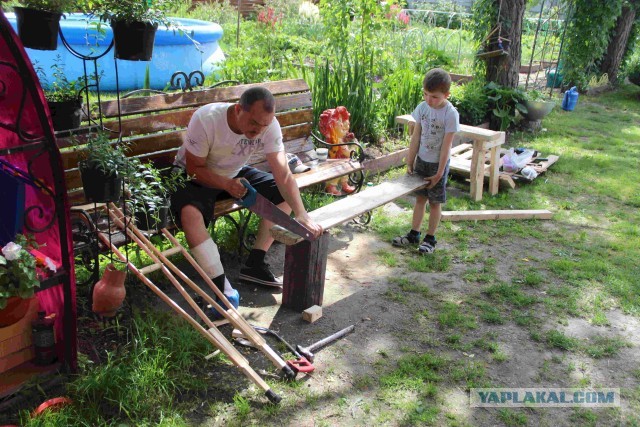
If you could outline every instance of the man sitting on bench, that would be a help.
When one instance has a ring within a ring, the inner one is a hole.
[[[298,187],[286,160],[281,129],[275,117],[275,99],[269,91],[262,87],[253,87],[243,93],[238,103],[212,103],[199,108],[193,115],[188,126],[183,144],[179,150],[174,163],[195,179],[172,195],[171,208],[178,224],[183,230],[194,258],[235,306],[239,306],[239,295],[225,277],[217,246],[206,229],[213,215],[215,203],[218,198],[242,198],[247,191],[240,179],[246,179],[255,189],[285,212],[294,212],[297,220],[319,237],[322,233],[322,227],[311,220],[303,205]],[[269,286],[282,287],[282,282],[276,279],[263,259],[273,242],[269,230],[273,224],[263,219],[259,226],[255,244],[241,270],[240,279],[244,281]],[[252,153],[263,149],[272,173],[267,173],[246,165]]]

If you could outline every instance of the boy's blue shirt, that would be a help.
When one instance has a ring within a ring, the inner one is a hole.
[[[423,161],[433,163],[439,163],[440,159],[440,154],[445,134],[452,132],[458,132],[460,129],[458,112],[449,101],[446,101],[446,105],[439,109],[432,108],[423,100],[415,109],[412,113],[413,118],[420,123],[421,127],[420,145],[418,155]]]

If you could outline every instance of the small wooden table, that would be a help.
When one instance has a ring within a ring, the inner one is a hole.
[[[500,148],[505,142],[505,132],[499,132],[472,126],[464,125],[460,125],[460,131],[456,134],[473,141],[473,151],[471,163],[470,178],[470,195],[473,201],[478,201],[482,199],[485,170],[485,156],[489,150],[489,191],[491,195],[497,194],[499,187]],[[411,115],[402,115],[396,117],[396,122],[408,126],[411,134],[415,121]]]

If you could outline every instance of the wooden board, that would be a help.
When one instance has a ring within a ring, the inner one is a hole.
[[[334,202],[309,213],[310,217],[324,228],[325,230],[361,215],[369,211],[410,193],[424,186],[425,182],[422,177],[415,175],[404,175],[395,179],[367,189]],[[275,239],[286,243],[290,242],[286,231],[280,227],[276,226],[271,229],[271,234]]]
[[[471,167],[471,159],[473,151],[473,144],[461,144],[453,148],[451,154],[450,167],[450,171],[469,178]],[[533,158],[527,165],[533,167],[539,175],[543,173],[552,165],[559,160],[559,156],[553,155],[548,156],[538,155]],[[529,182],[522,174],[510,172],[500,171],[499,178],[502,184],[508,185],[512,188],[516,188],[514,180],[521,180]],[[489,153],[485,157],[485,167],[484,174],[485,178],[490,176]],[[506,149],[500,149],[500,158],[508,151]]]
[[[513,219],[551,219],[553,214],[551,211],[545,210],[477,210],[473,211],[443,211],[441,219],[443,221],[456,221],[479,220],[490,220]]]

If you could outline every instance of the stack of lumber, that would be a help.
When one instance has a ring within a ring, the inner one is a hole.
[[[473,152],[473,145],[468,143],[463,143],[452,148],[451,153],[450,170],[452,173],[466,177],[470,177],[471,163]],[[559,156],[553,155],[544,157],[538,154],[532,158],[532,160],[526,165],[531,167],[540,175],[546,171],[551,165],[558,161]],[[505,185],[515,189],[515,181],[522,181],[531,182],[519,173],[500,171],[499,178],[501,185]],[[489,164],[489,153],[485,157],[485,177],[488,178],[490,173]],[[505,149],[500,149],[500,158],[508,151]]]

